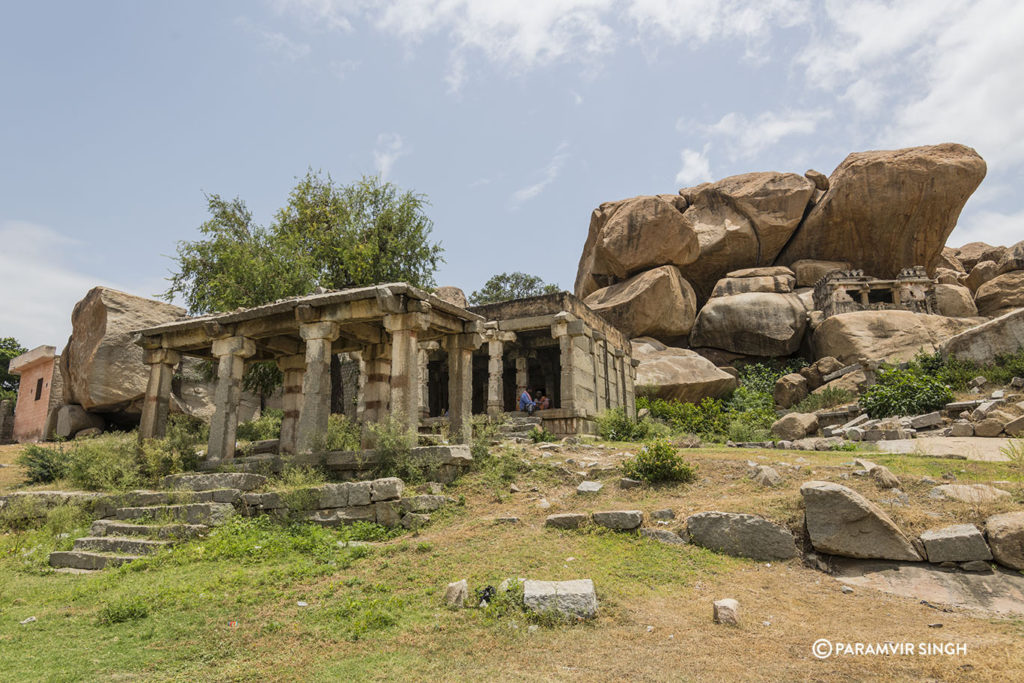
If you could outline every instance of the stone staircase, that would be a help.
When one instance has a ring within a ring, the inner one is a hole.
[[[507,415],[501,426],[497,437],[502,440],[520,440],[531,441],[531,432],[535,429],[542,429],[542,418],[523,415]]]
[[[73,571],[93,571],[127,563],[155,553],[176,543],[206,535],[211,526],[222,524],[236,514],[234,503],[240,500],[244,492],[260,487],[265,479],[256,475],[240,473],[167,476],[161,483],[170,490],[156,491],[133,491],[122,495],[123,506],[110,509],[105,517],[93,523],[89,536],[76,539],[71,551],[55,551],[48,556],[50,565],[60,570]]]

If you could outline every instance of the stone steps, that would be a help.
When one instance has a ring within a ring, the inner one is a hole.
[[[178,524],[156,525],[134,524],[109,520],[98,520],[91,526],[90,533],[94,536],[138,536],[169,540],[180,540],[200,537],[208,534],[209,526],[201,524]]]
[[[73,551],[84,551],[138,556],[153,554],[171,545],[171,541],[161,540],[152,540],[147,538],[114,536],[90,536],[79,538],[74,541]]]
[[[180,491],[191,491],[195,492],[212,491],[220,489],[232,489],[247,492],[261,488],[266,484],[267,478],[261,475],[244,472],[218,472],[201,474],[179,474],[166,476],[161,481],[161,486],[165,488]]]
[[[116,519],[122,521],[139,519],[174,522],[195,525],[217,525],[223,523],[236,514],[234,506],[227,503],[196,503],[173,505],[132,507],[118,508],[115,513]]]
[[[95,571],[101,570],[107,567],[115,567],[141,558],[143,556],[114,554],[100,552],[71,550],[73,551],[57,551],[50,553],[49,562],[51,566],[60,569],[69,569]]]

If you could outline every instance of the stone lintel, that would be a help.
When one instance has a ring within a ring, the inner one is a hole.
[[[337,323],[331,322],[318,321],[316,322],[309,322],[300,324],[299,329],[299,333],[303,340],[307,341],[315,339],[328,340],[332,341],[338,338],[340,333],[340,329]]]
[[[218,358],[231,355],[245,358],[253,356],[256,352],[255,344],[254,340],[244,337],[240,337],[236,336],[213,340],[211,349],[212,355]]]
[[[144,351],[144,362],[147,364],[153,364],[176,365],[181,361],[181,354],[171,349],[159,348],[146,348]]]

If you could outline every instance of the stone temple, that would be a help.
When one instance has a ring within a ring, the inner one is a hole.
[[[161,437],[166,431],[174,372],[184,355],[216,361],[216,384],[206,464],[233,458],[243,375],[247,362],[274,361],[284,376],[282,426],[279,447],[282,454],[310,453],[317,436],[326,432],[332,397],[331,357],[339,353],[359,360],[358,414],[365,425],[392,415],[411,431],[418,431],[423,417],[448,420],[453,442],[469,441],[472,414],[498,415],[514,410],[521,387],[543,387],[552,401],[551,409],[539,413],[545,427],[556,435],[595,432],[594,418],[609,408],[624,407],[631,416],[635,414],[634,388],[635,368],[627,338],[568,293],[464,309],[402,282],[291,298],[252,308],[173,321],[139,330],[137,343],[142,347],[149,374],[141,415],[140,437]]]

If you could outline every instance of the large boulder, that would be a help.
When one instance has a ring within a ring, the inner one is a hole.
[[[184,316],[185,310],[167,303],[143,298],[104,287],[95,287],[75,305],[72,315],[72,334],[60,358],[66,402],[80,405],[88,411],[105,412],[119,412],[144,396],[148,379],[147,367],[143,362],[143,351],[133,340],[135,331],[175,320]]]
[[[593,292],[585,299],[585,303],[629,337],[639,337],[648,336],[666,340],[678,339],[689,335],[696,315],[696,300],[692,288],[681,276],[677,267],[669,265],[646,271],[627,280]]]
[[[942,316],[966,318],[978,316],[978,311],[969,288],[956,284],[938,284],[934,287],[937,309]]]
[[[639,361],[635,383],[639,387],[651,388],[657,397],[688,402],[697,402],[706,397],[718,398],[727,395],[737,387],[737,378],[717,368],[713,363],[694,351],[687,349],[669,347],[654,339],[645,337],[632,340],[632,357]]]
[[[756,266],[770,266],[800,222],[814,190],[814,184],[805,177],[789,173],[765,172],[739,175],[681,190],[678,196],[662,195],[634,198],[603,205],[593,212],[587,240],[580,260],[575,287],[576,295],[583,298],[596,290],[627,278],[641,271],[664,265],[677,265],[695,290],[699,301],[707,299],[715,283],[731,270]]]
[[[982,285],[995,278],[998,274],[998,266],[996,262],[989,260],[985,260],[977,263],[970,271],[964,281],[964,283],[972,292],[976,292]]]
[[[868,360],[910,360],[920,349],[931,354],[946,339],[976,324],[979,319],[953,318],[936,315],[928,315],[896,310],[879,310],[850,312],[832,316],[823,321],[813,332],[812,345],[816,357],[833,356],[844,364],[851,364]]]
[[[1017,270],[1001,274],[979,286],[975,293],[975,300],[979,313],[984,316],[998,316],[1018,308],[1024,307],[1024,270]]]
[[[589,232],[580,261],[575,286],[575,294],[583,299],[595,291],[645,270],[665,265],[685,266],[699,257],[699,246],[696,233],[682,215],[689,205],[684,198],[676,195],[638,196],[637,197],[603,204],[592,213]]]
[[[844,486],[829,482],[811,481],[803,484],[800,489],[805,505],[805,522],[812,546],[819,552],[855,558],[906,561],[921,561],[921,557],[909,539],[881,509],[858,493]]]
[[[985,523],[985,531],[991,551],[996,561],[1003,565],[1024,572],[1024,511],[1016,511],[990,516]]]
[[[973,361],[981,366],[994,362],[997,356],[1011,354],[1024,347],[1024,309],[1018,309],[954,335],[942,343],[939,349],[944,355],[951,355],[960,359]]]
[[[789,408],[803,400],[808,394],[809,390],[808,383],[808,379],[803,375],[799,373],[790,373],[781,377],[776,381],[773,392],[773,396],[775,404],[783,408]]]
[[[983,242],[971,242],[955,250],[957,259],[961,262],[967,272],[974,268],[976,264],[983,261],[990,260],[997,263],[1006,249],[1000,246],[993,246]]]
[[[795,275],[798,287],[812,287],[824,276],[837,270],[851,270],[851,264],[846,261],[831,261],[811,259],[801,259],[791,264],[791,268]]]
[[[830,176],[828,190],[810,211],[776,262],[787,266],[801,259],[844,260],[876,277],[895,277],[902,268],[917,265],[925,266],[932,272],[965,203],[986,175],[986,163],[973,149],[957,144],[945,144],[888,151],[870,151],[850,154]]]
[[[772,523],[756,515],[712,511],[696,514],[687,518],[686,527],[691,541],[695,544],[715,551],[734,556],[747,557],[759,560],[784,560],[797,556],[797,551],[793,534],[786,528]]]
[[[999,275],[1013,271],[1019,271],[1024,270],[1024,240],[1005,249],[1002,253],[997,263],[998,267],[998,273]]]
[[[691,345],[695,347],[710,347],[751,356],[787,356],[799,350],[806,327],[807,313],[797,294],[752,293],[710,298],[697,316],[690,339]]]
[[[778,293],[788,293],[793,292],[796,280],[792,270],[782,267],[770,267],[766,268],[755,268],[732,271],[716,283],[711,296],[716,297],[755,292]]]
[[[817,433],[819,425],[817,416],[813,413],[803,413],[791,412],[780,418],[771,425],[771,433],[780,440],[795,441]]]

